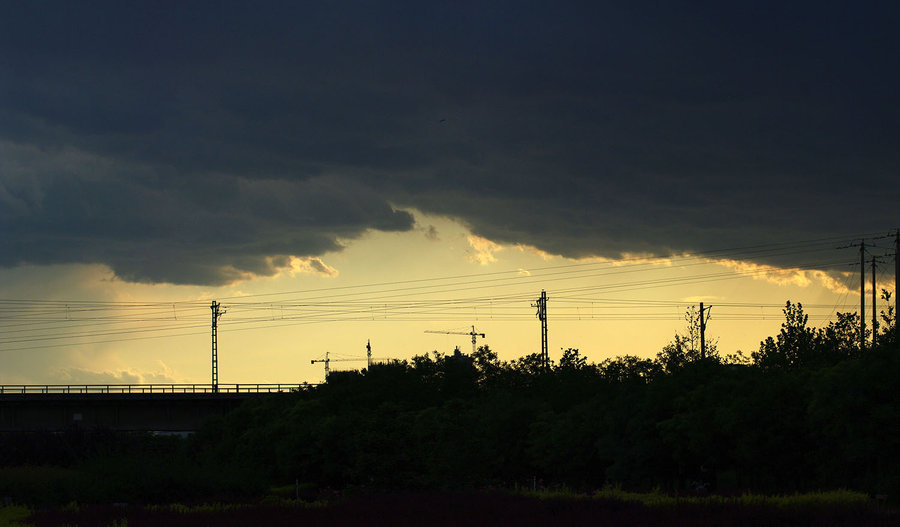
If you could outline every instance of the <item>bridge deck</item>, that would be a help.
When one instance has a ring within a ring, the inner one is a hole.
[[[198,430],[207,419],[222,415],[235,408],[245,400],[267,394],[290,393],[305,390],[313,386],[308,384],[239,384],[223,385],[179,384],[122,385],[0,385],[0,432],[45,431],[57,431],[75,428],[104,428],[113,430],[186,432]]]
[[[250,383],[236,384],[185,384],[86,384],[0,385],[0,394],[86,394],[91,393],[114,394],[179,393],[269,393],[299,391],[316,385],[306,383],[294,384]]]

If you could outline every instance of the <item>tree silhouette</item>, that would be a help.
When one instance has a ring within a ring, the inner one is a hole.
[[[685,334],[680,334],[676,332],[674,337],[657,355],[656,360],[665,372],[672,373],[701,358],[701,333],[700,314],[697,306],[691,306],[685,310],[684,319],[686,323]],[[706,357],[713,361],[720,361],[717,345],[718,339],[707,336],[705,337],[706,351]]]
[[[895,307],[891,303],[892,293],[886,289],[882,289],[881,298],[888,306],[887,311],[882,310],[880,314],[882,320],[884,324],[881,336],[878,341],[880,342],[884,340],[888,343],[897,343],[897,334],[896,325],[897,313],[895,313]]]
[[[793,304],[788,300],[783,310],[785,317],[779,335],[775,339],[769,337],[761,343],[759,350],[751,355],[757,365],[766,368],[778,367],[789,368],[799,367],[809,363],[813,358],[815,331],[807,326],[808,316],[803,312],[802,303]]]
[[[581,370],[587,367],[587,361],[586,357],[580,355],[579,350],[575,348],[569,348],[564,350],[562,355],[556,368],[557,370],[566,371],[574,370],[575,371]]]

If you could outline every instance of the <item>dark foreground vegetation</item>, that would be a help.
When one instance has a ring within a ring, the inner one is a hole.
[[[376,494],[342,499],[329,504],[294,502],[267,502],[244,504],[186,506],[182,505],[154,506],[76,506],[34,513],[29,519],[35,527],[54,527],[60,525],[137,527],[163,525],[171,527],[203,525],[229,526],[332,525],[371,527],[406,525],[457,526],[461,525],[522,526],[564,525],[655,526],[791,526],[800,525],[861,527],[897,525],[896,514],[851,502],[821,503],[814,506],[800,502],[782,503],[740,500],[711,500],[662,503],[645,503],[622,496],[589,496],[527,495],[495,492],[440,492]]]
[[[36,508],[69,503],[129,503],[248,502],[268,494],[273,486],[286,486],[296,501],[313,501],[336,496],[398,496],[397,492],[445,492],[402,498],[409,512],[434,500],[448,500],[454,510],[476,507],[493,494],[471,491],[487,488],[570,488],[582,492],[611,487],[687,495],[789,494],[827,489],[852,489],[891,505],[900,499],[900,411],[897,394],[900,360],[892,311],[883,315],[885,329],[877,335],[877,345],[861,349],[858,316],[847,314],[822,329],[809,328],[801,306],[787,303],[781,333],[765,340],[753,354],[722,356],[713,344],[701,358],[693,325],[652,359],[625,356],[590,365],[577,349],[566,349],[558,362],[544,369],[537,354],[502,363],[488,346],[471,355],[434,353],[357,372],[332,373],[325,385],[299,392],[255,399],[188,438],[112,434],[103,430],[0,436],[0,495]],[[638,514],[640,524],[652,524],[659,510],[597,501],[564,505],[504,495],[502,499],[525,500],[537,519],[547,509],[602,508],[597,514]],[[362,497],[345,506],[377,508],[395,498],[367,502]],[[753,506],[741,505],[743,514],[753,516]],[[706,507],[703,515],[728,512]],[[301,514],[320,514],[306,506]]]

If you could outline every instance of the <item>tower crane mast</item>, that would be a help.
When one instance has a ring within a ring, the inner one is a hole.
[[[310,364],[324,363],[326,376],[327,377],[330,372],[330,362],[350,362],[367,361],[367,367],[371,368],[373,361],[387,361],[392,360],[387,358],[373,358],[371,355],[371,343],[367,342],[366,348],[367,352],[367,356],[364,358],[330,358],[330,352],[326,351],[324,359],[311,359]]]
[[[477,350],[476,345],[477,341],[477,337],[485,338],[485,334],[476,332],[475,327],[473,326],[470,332],[452,331],[426,330],[425,333],[447,334],[458,335],[467,335],[471,336],[472,346],[472,351],[473,355]]]

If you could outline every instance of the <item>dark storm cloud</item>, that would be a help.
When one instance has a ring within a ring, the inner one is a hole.
[[[390,231],[410,229],[413,221],[408,213],[395,210],[364,182],[331,175],[321,175],[301,180],[250,178],[232,175],[191,173],[179,182],[177,176],[162,177],[151,167],[118,164],[70,151],[43,150],[0,145],[0,170],[5,175],[0,183],[0,217],[2,221],[0,265],[8,266],[23,263],[105,262],[123,279],[137,281],[206,284],[223,284],[254,274],[268,276],[287,264],[287,255],[306,256],[341,249],[340,240],[355,237],[368,228]]]
[[[222,284],[249,274],[272,274],[290,255],[314,257],[368,230],[408,230],[414,223],[403,207],[454,216],[493,241],[522,243],[570,256],[681,252],[896,227],[898,87],[897,9],[892,4],[859,6],[813,2],[699,6],[693,3],[455,3],[442,6],[414,2],[243,5],[224,2],[130,5],[117,2],[85,8],[66,2],[17,3],[0,24],[0,234],[4,248],[0,263],[106,262],[125,280]]]

